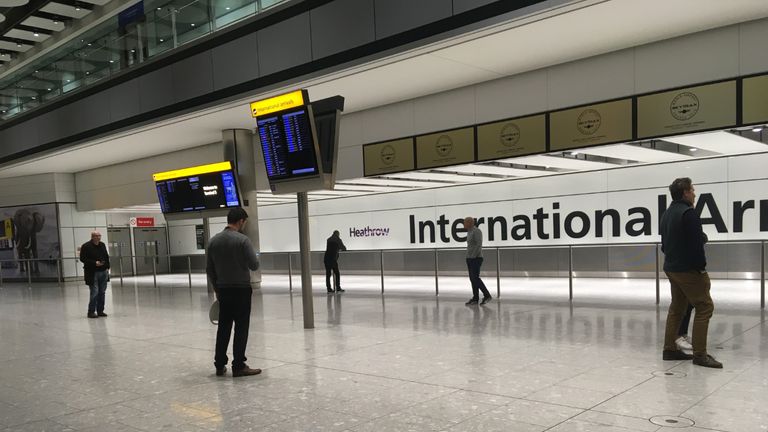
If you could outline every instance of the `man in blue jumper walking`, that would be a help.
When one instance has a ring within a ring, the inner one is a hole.
[[[706,268],[706,258],[704,248],[706,237],[703,231],[700,217],[693,206],[695,201],[695,189],[690,178],[676,178],[669,188],[673,201],[662,217],[660,224],[660,231],[662,239],[662,250],[665,254],[664,269],[671,285],[671,302],[667,317],[663,356],[664,360],[692,360],[695,365],[712,368],[720,368],[724,366],[707,353],[707,343],[708,327],[714,308],[710,292],[711,283]],[[678,349],[675,343],[682,318],[689,303],[693,305],[695,312],[692,336],[693,356]]]

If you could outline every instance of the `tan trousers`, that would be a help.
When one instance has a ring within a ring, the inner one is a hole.
[[[709,322],[714,310],[714,305],[710,295],[711,282],[707,273],[701,273],[697,271],[687,272],[665,272],[670,282],[671,288],[671,302],[668,313],[666,327],[664,346],[664,350],[678,350],[675,342],[682,318],[685,314],[688,302],[694,306],[695,312],[692,334],[693,355],[698,356],[703,356],[707,354],[707,339]]]

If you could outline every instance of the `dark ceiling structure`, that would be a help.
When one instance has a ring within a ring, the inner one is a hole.
[[[0,63],[10,62],[17,54],[25,52],[59,32],[71,26],[73,21],[81,19],[91,13],[95,6],[102,6],[111,0],[0,0]]]

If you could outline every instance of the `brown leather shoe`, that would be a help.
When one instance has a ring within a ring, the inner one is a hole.
[[[723,367],[722,363],[713,358],[712,356],[707,354],[703,356],[695,356],[693,359],[693,364],[704,367],[722,369]]]
[[[680,350],[663,350],[663,360],[667,361],[668,360],[690,360],[694,358],[694,356],[686,353]]]
[[[235,370],[234,368],[232,371],[232,376],[235,377],[249,376],[256,375],[260,374],[262,372],[261,369],[255,368],[257,369],[252,369],[246,365],[244,368]]]

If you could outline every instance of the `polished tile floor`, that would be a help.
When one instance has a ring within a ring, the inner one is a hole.
[[[746,287],[748,301],[719,301],[710,329],[710,351],[726,365],[722,371],[696,367],[687,362],[662,362],[660,353],[666,306],[654,306],[654,285],[642,280],[643,296],[633,296],[637,288],[620,281],[579,281],[582,295],[592,285],[606,285],[570,304],[562,294],[562,281],[556,281],[557,296],[533,296],[540,281],[517,281],[517,290],[483,307],[465,307],[466,294],[459,280],[443,284],[439,298],[425,279],[412,278],[413,290],[408,293],[406,279],[382,297],[373,286],[356,290],[354,278],[346,279],[347,293],[329,296],[317,291],[314,298],[315,330],[303,330],[301,292],[288,293],[281,280],[265,276],[264,288],[254,294],[249,348],[249,365],[265,369],[261,376],[243,378],[215,377],[212,363],[215,328],[206,319],[211,299],[197,277],[190,290],[185,277],[164,277],[155,289],[151,278],[125,279],[123,287],[114,282],[107,293],[109,318],[86,319],[87,288],[76,285],[5,285],[0,288],[0,431],[191,431],[601,431],[722,431],[745,432],[768,430],[768,329],[752,284]],[[617,292],[616,301],[598,297],[611,285]]]

